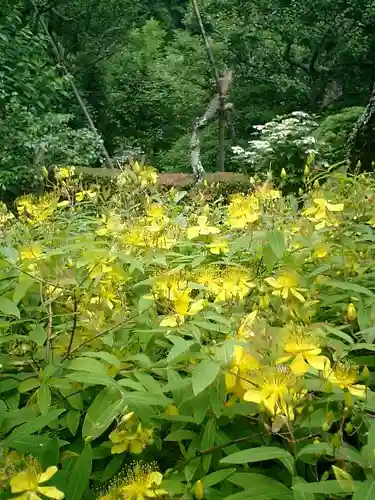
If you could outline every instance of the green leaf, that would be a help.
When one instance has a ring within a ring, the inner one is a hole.
[[[66,490],[66,500],[81,500],[85,492],[89,485],[89,481],[91,473],[92,467],[92,450],[90,444],[86,444],[81,454],[78,458],[69,476],[69,481]]]
[[[344,488],[343,481],[329,480],[319,482],[305,483],[299,482],[293,486],[293,490],[298,492],[323,494],[328,495],[341,494],[354,491],[354,489],[357,489],[361,482],[357,481],[347,481],[347,488]]]
[[[4,314],[6,316],[14,316],[20,319],[20,312],[16,304],[4,296],[0,296],[0,312]]]
[[[224,469],[213,472],[210,474],[201,478],[202,481],[204,485],[204,487],[211,487],[225,480],[230,476],[236,472],[236,468],[227,468],[229,469]]]
[[[368,296],[373,297],[374,295],[372,291],[362,286],[353,283],[333,280],[324,280],[323,284],[326,286],[349,291],[356,292],[360,294],[363,294]]]
[[[120,360],[113,354],[109,353],[105,351],[99,351],[95,352],[86,352],[81,355],[83,356],[93,358],[97,358],[101,359],[105,361],[110,365],[117,366],[119,367],[121,364]]]
[[[80,357],[75,359],[74,359],[69,363],[68,368],[73,371],[84,371],[93,374],[103,375],[107,376],[107,372],[105,366],[98,360],[87,357]]]
[[[213,361],[209,360],[203,360],[199,365],[195,367],[192,373],[192,383],[194,394],[197,395],[199,394],[214,381],[218,374],[220,370],[219,364]]]
[[[7,438],[3,442],[5,446],[14,447],[16,443],[25,438],[38,431],[39,431],[52,422],[57,420],[60,415],[64,410],[60,409],[52,410],[46,415],[36,417],[31,419],[27,422],[15,428]]]
[[[16,286],[13,292],[13,302],[17,305],[25,296],[30,287],[34,284],[34,280],[29,278],[19,282]]]
[[[294,490],[294,500],[315,500],[315,496],[313,493],[305,492]],[[293,478],[293,485],[295,485],[299,483],[306,483],[305,479],[302,478],[298,476],[297,476]]]
[[[81,413],[80,411],[72,409],[73,410],[69,410],[66,416],[66,420],[67,426],[70,432],[73,436],[75,436],[79,425]]]
[[[185,477],[187,482],[191,482],[193,479],[201,463],[201,457],[197,457],[193,459],[185,466],[184,471]]]
[[[274,500],[279,498],[283,500],[293,500],[293,493],[289,488],[272,478],[261,474],[249,472],[245,472],[243,473],[238,473],[231,475],[228,479],[228,481],[244,489],[244,491],[226,497],[225,500],[243,500],[247,499],[252,500]]]
[[[318,443],[314,444],[309,444],[303,447],[299,452],[295,459],[304,461],[304,459],[313,457],[317,461],[322,455],[326,455],[333,456],[334,452],[332,445],[328,443]],[[310,463],[310,460],[307,461]]]
[[[294,460],[291,454],[284,449],[272,446],[262,446],[260,447],[252,448],[231,454],[219,461],[224,464],[239,464],[259,462],[267,460],[278,459],[284,464],[292,475],[294,472]]]
[[[46,384],[42,384],[38,390],[37,395],[38,404],[42,415],[46,415],[48,413],[51,403],[51,392],[49,386]]]
[[[19,383],[18,386],[18,391],[21,393],[25,393],[30,391],[31,390],[35,389],[40,386],[41,382],[40,379],[33,377],[26,379]]]
[[[85,438],[89,437],[95,439],[101,435],[111,424],[114,420],[124,409],[124,397],[119,389],[109,387],[103,389],[96,397],[88,409],[83,423],[82,436]]]
[[[163,394],[163,390],[160,384],[155,378],[148,374],[141,372],[137,372],[133,374],[145,388],[148,391],[155,394]]]
[[[96,374],[85,372],[74,372],[66,375],[66,378],[73,381],[78,382],[89,385],[96,385],[113,386],[117,387],[118,386],[115,380],[108,376],[103,374]]]
[[[32,329],[29,333],[29,338],[39,346],[43,346],[47,338],[47,333],[45,329],[42,325],[36,325],[33,330]]]
[[[197,435],[194,431],[186,430],[183,429],[181,430],[174,431],[164,438],[164,441],[175,441],[190,440],[195,439]]]
[[[355,492],[352,498],[352,500],[371,500],[375,498],[375,480],[367,480],[361,484]]]
[[[281,231],[279,231],[273,230],[275,231],[270,231],[267,235],[266,239],[267,238],[270,246],[278,261],[281,259],[285,251],[285,244],[284,237]]]
[[[145,391],[140,392],[134,391],[132,392],[127,392],[124,397],[125,403],[131,407],[133,405],[141,405],[160,406],[165,407],[172,402],[164,395],[158,395],[149,393]]]
[[[357,343],[349,347],[350,352],[351,351],[360,350],[364,350],[375,351],[375,346],[374,344],[362,343]]]
[[[215,443],[216,431],[216,418],[211,416],[207,422],[205,427],[202,439],[202,448],[205,449],[212,447]],[[209,471],[211,463],[212,455],[211,453],[203,456],[202,467],[205,474]]]

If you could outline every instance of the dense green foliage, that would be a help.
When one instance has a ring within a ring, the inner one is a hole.
[[[374,241],[375,214],[371,202],[375,194],[373,178],[332,174],[322,188],[312,178],[307,181],[312,188],[301,198],[285,197],[270,184],[255,185],[249,193],[238,193],[227,202],[207,185],[195,192],[176,191],[158,192],[154,186],[157,176],[153,168],[136,166],[117,179],[111,189],[84,189],[70,168],[56,171],[56,184],[48,195],[18,198],[18,219],[1,207],[0,290],[0,499],[135,500],[159,499],[296,500],[365,500],[374,489],[375,407],[374,376]]]
[[[38,171],[44,164],[77,162],[76,152],[85,149],[88,153],[79,163],[97,165],[98,138],[86,131],[87,121],[73,94],[69,80],[73,79],[109,152],[114,155],[138,146],[145,151],[150,161],[163,171],[190,171],[189,144],[192,124],[204,111],[215,92],[215,83],[197,22],[190,2],[165,0],[132,2],[128,0],[97,2],[86,0],[35,0],[40,16],[36,15],[31,1],[15,0],[4,7],[0,23],[1,139],[3,150],[0,160],[2,186],[13,191],[26,184],[30,187],[39,182]],[[237,169],[231,153],[231,146],[245,146],[255,125],[270,121],[276,116],[299,110],[307,112],[322,123],[321,136],[327,143],[324,151],[328,163],[346,156],[345,144],[359,106],[366,105],[375,77],[372,55],[375,47],[375,5],[373,0],[326,0],[301,2],[293,0],[252,1],[232,0],[206,0],[199,3],[218,69],[232,68],[235,75],[229,98],[234,105],[232,116],[234,138],[227,129],[227,170]],[[212,124],[203,136],[202,155],[206,169],[216,171],[218,125]],[[58,153],[42,158],[39,151],[49,149],[50,136],[55,136],[55,123],[63,130]],[[57,60],[40,20],[42,16],[58,47],[69,77]]]

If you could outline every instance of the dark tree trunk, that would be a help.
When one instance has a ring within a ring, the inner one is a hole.
[[[356,167],[360,161],[361,166],[361,170],[366,171],[374,170],[372,165],[375,160],[375,85],[374,85],[371,97],[363,113],[359,118],[352,131],[348,143],[351,166]]]

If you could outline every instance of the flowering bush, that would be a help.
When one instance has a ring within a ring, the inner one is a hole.
[[[241,500],[247,498],[275,499],[370,498],[374,487],[375,411],[373,342],[375,337],[374,282],[375,182],[369,177],[330,176],[322,189],[317,184],[299,203],[266,182],[248,194],[238,193],[227,202],[218,195],[208,207],[203,196],[186,203],[186,193],[172,189],[163,194],[154,187],[158,175],[152,168],[135,166],[132,171],[125,171],[114,190],[83,189],[72,168],[57,171],[55,190],[41,197],[24,197],[18,201],[18,217],[7,216],[6,207],[1,207],[0,288],[0,499],[98,499],[197,498]]]
[[[263,125],[256,125],[254,134],[256,138],[249,141],[246,148],[236,146],[232,148],[234,157],[243,165],[245,169],[253,175],[257,175],[264,180],[270,172],[274,180],[281,181],[295,187],[300,185],[304,175],[304,168],[307,161],[311,163],[319,153],[313,132],[319,124],[310,115],[304,112],[296,111],[288,115],[278,116],[273,120]]]

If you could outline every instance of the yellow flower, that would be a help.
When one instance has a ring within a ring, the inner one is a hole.
[[[272,277],[264,279],[271,287],[277,289],[271,293],[274,295],[280,296],[285,300],[293,296],[302,303],[305,302],[305,298],[303,296],[299,291],[300,289],[302,292],[302,289],[298,288],[298,281],[296,273],[286,273],[286,272],[280,276],[276,279]]]
[[[220,255],[221,254],[227,254],[229,251],[229,246],[228,239],[224,237],[219,238],[217,237],[212,240],[207,246],[212,254]]]
[[[146,210],[146,214],[148,218],[149,218],[153,221],[162,219],[162,221],[165,217],[165,208],[163,205],[157,204],[150,204]]]
[[[153,288],[156,298],[164,298],[173,301],[180,297],[182,292],[184,292],[187,288],[187,280],[181,275],[175,274],[177,275],[171,275],[161,276],[156,278],[155,283]]]
[[[267,182],[255,190],[255,196],[256,196],[262,200],[268,200],[272,201],[281,198],[281,192],[272,188],[272,184],[268,182]]]
[[[68,179],[74,176],[75,172],[75,167],[73,166],[69,167],[65,167],[57,168],[55,170],[55,174],[57,179],[62,180]]]
[[[237,196],[232,198],[232,201],[229,205],[227,210],[228,216],[228,223],[232,228],[237,229],[242,229],[246,227],[250,224],[257,221],[259,218],[259,200],[253,195],[248,196],[240,195],[235,195]]]
[[[155,185],[157,181],[158,177],[157,171],[154,168],[146,166],[144,167],[140,167],[140,170],[137,174],[141,184],[141,186],[151,185]]]
[[[255,283],[251,281],[250,277],[247,272],[240,269],[230,268],[224,272],[222,276],[222,283],[220,288],[220,292],[216,295],[216,301],[241,300],[249,294],[251,290],[256,287]]]
[[[326,364],[330,362],[325,356],[321,355],[321,349],[319,345],[319,338],[310,331],[301,327],[295,325],[291,325],[288,330],[288,335],[284,347],[285,355],[278,360],[278,363],[285,363],[291,360],[290,368],[293,373],[298,376],[304,375],[308,370],[310,366],[317,370],[323,371]]]
[[[120,424],[109,436],[110,439],[113,444],[111,451],[112,454],[118,454],[126,451],[137,454],[141,453],[145,448],[153,443],[153,433],[152,429],[143,429],[133,411],[124,416]]]
[[[331,212],[342,212],[344,209],[344,203],[333,204],[323,198],[315,198],[313,201],[316,206],[309,208],[304,211],[304,215],[308,217],[311,221],[315,223],[315,229],[318,230],[330,225],[333,226],[337,225],[337,220],[333,217]]]
[[[166,490],[159,488],[163,479],[163,475],[157,471],[157,465],[153,463],[151,464],[134,463],[125,472],[120,474],[112,480],[112,485],[106,493],[98,498],[98,500],[145,500],[149,498],[159,498],[169,494]]]
[[[248,389],[244,395],[244,400],[263,405],[267,412],[274,416],[279,414],[288,416],[292,421],[294,418],[294,408],[300,401],[303,397],[303,392],[296,387],[298,381],[297,377],[293,374],[288,366],[282,365],[264,367],[257,371],[255,375],[251,379],[256,387]]]
[[[197,218],[197,226],[194,226],[187,228],[187,237],[189,240],[194,239],[199,236],[202,235],[218,234],[220,233],[220,229],[214,226],[211,226],[207,225],[208,221],[208,219],[206,215],[202,215]]]
[[[226,387],[228,393],[232,393],[241,398],[244,396],[245,391],[249,389],[252,385],[248,378],[254,371],[259,369],[260,365],[259,361],[255,357],[245,350],[244,346],[236,345],[234,348],[232,361],[230,369],[225,374]]]
[[[191,289],[187,289],[179,295],[173,302],[173,309],[175,314],[166,316],[161,322],[159,326],[170,327],[174,327],[179,324],[184,323],[186,316],[192,316],[198,313],[203,310],[206,305],[206,300],[202,299],[195,301],[190,297]]]
[[[61,500],[65,497],[64,493],[53,486],[39,486],[46,482],[53,477],[53,476],[58,470],[56,466],[48,467],[45,472],[40,472],[35,464],[31,464],[28,469],[19,473],[10,480],[11,493],[22,493],[11,500],[41,500],[39,494],[52,499]]]
[[[217,268],[209,267],[208,268],[204,268],[198,271],[195,279],[197,283],[203,285],[207,287],[209,293],[213,295],[217,295],[220,291],[221,280],[220,277],[220,272]]]
[[[366,386],[361,384],[356,384],[356,382],[359,377],[359,367],[350,361],[338,361],[332,368],[330,363],[326,363],[324,373],[325,378],[334,386],[348,390],[350,394],[362,398],[364,398],[366,394]]]
[[[320,259],[325,258],[328,254],[329,250],[329,246],[327,245],[321,244],[323,245],[318,245],[315,249],[314,253],[315,257],[319,258]]]
[[[240,339],[244,339],[246,340],[254,336],[254,332],[252,330],[252,326],[256,318],[258,311],[259,310],[254,310],[243,318],[237,332],[236,337],[236,338]]]

